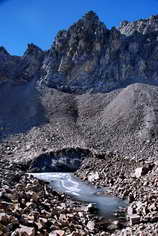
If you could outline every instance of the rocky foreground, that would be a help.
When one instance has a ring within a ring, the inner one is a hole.
[[[144,236],[150,235],[154,236],[158,235],[158,184],[158,162],[154,161],[137,161],[121,158],[113,154],[101,155],[95,157],[91,157],[84,160],[82,166],[76,173],[81,178],[95,184],[96,186],[109,187],[108,194],[118,196],[129,201],[126,217],[121,216],[117,214],[112,221],[96,215],[93,206],[76,201],[70,197],[63,194],[58,193],[54,190],[49,188],[48,184],[34,178],[25,174],[27,167],[21,164],[15,164],[1,160],[0,165],[0,235],[10,236],[37,235],[63,236],[66,235],[72,236],[89,235],[99,236],[108,235],[129,235],[133,236],[137,235]]]
[[[66,235],[72,236],[87,235],[110,235],[116,229],[123,226],[115,220],[114,223],[110,223],[102,217],[95,214],[95,208],[90,204],[78,202],[72,199],[64,194],[60,194],[49,188],[48,184],[38,180],[28,175],[23,173],[24,166],[17,165],[1,161],[1,172],[0,176],[1,180],[0,199],[0,235],[6,236],[13,235],[21,236],[26,235],[32,236],[37,235],[63,236]]]
[[[120,197],[124,199],[128,199],[129,205],[127,211],[127,227],[117,233],[115,231],[114,235],[158,235],[158,189],[158,162],[149,160],[144,161],[142,160],[137,161],[126,158],[121,158],[116,155],[110,154],[105,159],[105,155],[100,155],[100,158],[89,158],[89,160],[85,160],[81,168],[77,171],[77,175],[81,178],[101,187],[110,187],[110,194]]]

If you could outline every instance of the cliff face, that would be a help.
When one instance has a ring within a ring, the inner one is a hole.
[[[123,87],[134,82],[158,83],[158,73],[157,69],[158,65],[158,16],[152,16],[151,18],[134,22],[123,22],[119,29],[113,28],[109,31],[106,27],[99,19],[94,12],[88,12],[85,16],[67,30],[63,30],[58,33],[52,46],[48,51],[44,52],[33,44],[29,45],[23,57],[14,57],[9,55],[5,50],[0,49],[0,59],[2,62],[0,66],[0,75],[1,79],[6,78],[29,81],[35,77],[40,83],[49,87],[56,88],[62,91],[73,93],[83,93],[87,91],[98,92],[104,92],[112,90],[119,87]]]
[[[111,90],[115,88],[122,87],[130,83],[143,81],[149,83],[157,82],[157,69],[158,63],[157,59],[158,55],[158,31],[157,33],[158,24],[156,16],[148,20],[144,20],[144,27],[141,31],[141,20],[135,23],[127,23],[126,26],[118,29],[114,28],[108,30],[104,24],[100,22],[97,16],[93,12],[89,12],[80,20],[66,31],[61,31],[57,36],[53,45],[45,59],[42,69],[44,70],[45,75],[42,79],[48,86],[63,90],[64,91],[82,93],[88,90],[95,92],[103,92]]]

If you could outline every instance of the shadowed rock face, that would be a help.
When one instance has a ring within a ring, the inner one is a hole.
[[[38,156],[34,158],[30,165],[30,172],[73,172],[77,170],[80,166],[84,158],[89,156],[91,152],[89,150],[78,148],[64,148],[66,149],[59,150],[55,152],[48,152],[41,154]]]
[[[18,133],[24,132],[33,127],[48,122],[48,120],[45,113],[45,109],[42,104],[40,99],[40,95],[34,85],[34,80],[29,83],[24,83],[19,85],[17,81],[17,83],[13,81],[9,82],[10,81],[5,81],[4,83],[0,85],[0,131],[0,138],[6,136],[13,134]]]
[[[1,47],[0,48],[0,82],[11,80],[16,82],[19,84],[25,83],[35,78],[38,78],[39,76],[40,69],[44,54],[44,53],[41,49],[36,46],[32,44],[28,44],[28,47],[26,51],[23,56],[12,56],[7,52],[5,48]]]

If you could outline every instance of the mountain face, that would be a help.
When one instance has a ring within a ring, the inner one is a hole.
[[[31,43],[22,57],[12,56],[2,46],[0,49],[0,100],[1,104],[0,115],[0,126],[1,128],[0,137],[3,141],[1,144],[1,155],[8,155],[8,144],[11,150],[9,155],[15,158],[31,158],[37,152],[44,152],[44,150],[69,147],[74,146],[90,148],[100,151],[118,151],[123,154],[133,157],[153,157],[157,155],[158,119],[158,109],[157,111],[158,97],[158,16],[153,16],[149,19],[132,22],[123,22],[118,29],[114,27],[110,30],[101,22],[95,13],[91,11],[67,30],[63,30],[58,33],[51,47],[48,51],[43,51]]]
[[[86,91],[101,92],[109,91],[115,88],[123,87],[134,82],[139,82],[143,81],[148,83],[157,82],[157,68],[158,64],[157,59],[158,54],[157,51],[158,33],[155,29],[158,24],[155,20],[152,28],[147,26],[151,24],[147,20],[146,27],[144,26],[143,34],[141,31],[141,27],[139,27],[140,22],[134,23],[129,26],[126,25],[127,28],[119,28],[118,30],[115,28],[108,30],[103,23],[101,23],[94,13],[90,12],[67,31],[61,31],[57,36],[54,44],[50,51],[48,58],[49,63],[44,63],[44,70],[46,73],[45,79],[48,86],[71,92],[81,93]],[[126,36],[126,32],[131,30],[130,36]],[[54,61],[55,55],[57,60]]]
[[[106,92],[119,87],[123,87],[134,82],[157,83],[158,81],[158,74],[157,70],[158,62],[158,16],[152,16],[151,18],[134,22],[123,22],[118,29],[114,28],[114,27],[110,30],[101,22],[94,12],[88,12],[85,16],[67,30],[63,30],[58,33],[52,46],[48,51],[44,52],[36,46],[32,44],[27,46],[28,48],[22,57],[15,57],[9,55],[4,48],[0,48],[0,58],[1,62],[0,69],[0,74],[1,80],[5,79],[22,80],[29,81],[35,77],[40,83],[48,86],[49,87],[56,88],[64,92],[77,93],[81,94],[87,91],[96,92]]]

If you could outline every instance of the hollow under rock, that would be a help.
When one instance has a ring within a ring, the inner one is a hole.
[[[86,158],[93,153],[88,149],[83,149],[78,147],[76,148],[65,148],[55,151],[53,151],[42,153],[36,157],[30,162],[29,167],[29,172],[73,172],[77,170],[80,167],[83,160],[85,158]]]

